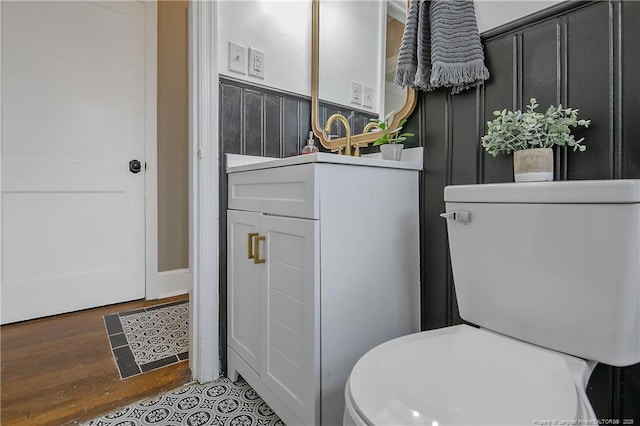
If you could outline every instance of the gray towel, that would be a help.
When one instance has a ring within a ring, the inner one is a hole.
[[[400,48],[398,54],[398,63],[395,80],[395,84],[404,87],[414,87],[419,60],[422,62],[421,67],[424,73],[425,67],[424,61],[427,61],[426,69],[430,72],[430,54],[424,54],[430,51],[430,37],[428,13],[428,2],[424,2],[412,0],[409,5]],[[418,37],[419,33],[422,37],[423,41],[427,41],[427,47],[425,52],[418,53]],[[426,18],[420,15],[420,6],[423,6],[423,14],[426,10]],[[428,28],[418,28],[420,22]]]
[[[489,73],[484,64],[484,55],[477,25],[473,0],[411,0],[399,53],[395,84],[405,87],[412,87],[424,90],[433,90],[440,87],[451,87],[453,94],[478,85],[489,78]]]

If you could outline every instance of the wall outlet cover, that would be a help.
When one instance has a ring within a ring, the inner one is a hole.
[[[249,48],[249,67],[248,74],[260,78],[264,78],[264,69],[265,65],[264,60],[265,57],[264,52],[253,48]]]
[[[350,102],[354,104],[361,105],[362,103],[362,83],[357,82],[355,81],[351,81],[350,84]]]
[[[371,108],[373,105],[373,88],[369,86],[365,85],[363,85],[362,102],[362,106],[365,107]]]
[[[229,50],[228,67],[229,71],[235,72],[241,74],[246,75],[247,63],[247,47],[234,42],[229,41]]]

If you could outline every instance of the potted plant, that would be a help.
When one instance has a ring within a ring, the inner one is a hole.
[[[488,153],[494,156],[514,153],[514,177],[516,182],[531,181],[553,181],[553,146],[565,146],[572,147],[574,151],[586,151],[586,146],[580,144],[585,138],[577,140],[571,133],[571,129],[579,126],[588,127],[591,120],[578,119],[578,109],[564,108],[560,104],[556,107],[550,106],[545,113],[535,112],[538,105],[535,98],[531,98],[526,111],[494,111],[495,120],[488,122],[487,134],[481,138],[482,145]]]
[[[408,119],[402,119],[398,124],[398,126],[392,129],[390,127],[390,121],[395,113],[393,111],[385,117],[385,120],[375,119],[370,119],[370,123],[365,128],[366,130],[375,129],[379,134],[378,138],[374,141],[373,146],[380,146],[380,149],[383,159],[400,161],[404,147],[403,143],[407,137],[411,137],[416,136],[411,132],[399,133]]]

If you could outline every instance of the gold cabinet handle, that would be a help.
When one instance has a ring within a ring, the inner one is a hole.
[[[253,239],[253,238],[258,236],[260,234],[258,233],[248,233],[248,259],[254,259]]]
[[[260,264],[265,263],[265,259],[264,258],[260,259],[260,241],[264,242],[266,237],[264,236],[257,236],[256,238],[255,251],[254,264]]]

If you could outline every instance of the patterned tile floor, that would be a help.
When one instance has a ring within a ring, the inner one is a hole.
[[[153,306],[137,310],[108,315],[104,317],[113,355],[119,370],[122,379],[187,359],[189,347],[189,306],[188,301],[180,301],[167,304]]]
[[[88,422],[83,426],[144,426],[151,425],[174,426],[203,426],[207,425],[226,426],[284,426],[284,424],[273,411],[247,383],[242,378],[234,383],[228,379],[224,378],[218,381],[204,385],[194,384],[185,386],[173,391],[124,408]]]

